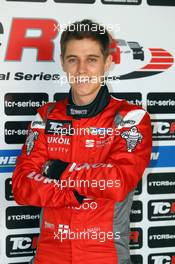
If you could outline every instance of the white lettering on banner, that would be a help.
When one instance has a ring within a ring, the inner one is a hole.
[[[165,214],[169,212],[171,207],[171,204],[168,202],[153,202],[150,204],[154,207],[153,214]]]
[[[141,210],[133,210],[132,208],[131,213],[134,214],[141,214]]]
[[[32,215],[29,214],[25,215],[14,215],[8,216],[8,220],[11,220],[12,217],[12,220],[18,220],[16,221],[21,220],[33,220],[41,218],[40,217],[40,215],[39,214],[35,215]]]
[[[175,186],[175,181],[151,181],[153,182],[149,182],[149,186]]]
[[[175,239],[175,235],[167,234],[160,234],[156,235],[150,235],[149,237],[151,241],[152,239],[155,240],[166,240]]]
[[[147,100],[147,105],[150,106],[157,106],[155,105],[162,106],[174,106],[175,105],[175,101],[170,99],[168,100],[158,100],[160,101],[152,100]]]
[[[165,134],[169,132],[170,124],[167,122],[153,122],[151,123],[153,127],[153,134],[159,134],[157,133],[161,134]]]
[[[171,264],[171,257],[169,256],[152,256],[152,260],[154,260],[154,264]]]
[[[4,165],[8,164],[11,165],[15,165],[16,163],[17,156],[10,156],[12,157],[6,156],[1,156],[0,159],[0,165],[3,164]]]
[[[70,168],[69,171],[69,172],[73,172],[74,170],[79,171],[82,169],[87,169],[87,170],[91,168],[93,169],[98,168],[112,168],[113,166],[112,164],[108,163],[101,163],[91,164],[87,163],[79,164],[73,163]]]
[[[27,237],[16,237],[14,238],[10,238],[10,241],[14,242],[13,243],[12,250],[22,249],[20,250],[22,250],[30,248],[30,247],[32,243],[32,242],[31,238]]]
[[[158,152],[152,152],[151,155],[151,160],[158,160],[159,156],[160,153]]]
[[[23,135],[24,136],[28,134],[28,130],[26,129],[16,129],[18,130],[14,129],[5,129],[5,135],[14,136],[12,135],[17,135],[18,136]]]

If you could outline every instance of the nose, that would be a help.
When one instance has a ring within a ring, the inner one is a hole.
[[[86,62],[84,60],[80,60],[78,65],[78,69],[77,70],[78,74],[82,74],[86,73],[87,69],[86,68]]]

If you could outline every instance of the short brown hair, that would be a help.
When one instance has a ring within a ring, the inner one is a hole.
[[[109,55],[110,43],[111,38],[108,32],[103,25],[101,25],[88,19],[85,19],[81,21],[77,21],[67,26],[66,28],[63,32],[61,36],[60,45],[61,43],[61,54],[63,59],[66,51],[67,43],[71,40],[81,40],[85,38],[91,39],[98,42],[100,44],[102,53],[105,59]]]

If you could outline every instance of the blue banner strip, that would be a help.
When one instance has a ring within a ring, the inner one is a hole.
[[[0,173],[7,172],[13,172],[15,167],[17,157],[21,154],[21,150],[0,150]]]
[[[157,167],[175,167],[175,146],[154,146],[152,150],[151,159],[151,160],[148,167],[150,168]],[[21,150],[0,150],[0,173],[7,172],[13,172],[15,167],[17,157],[21,154]]]
[[[175,167],[175,146],[154,146],[152,150],[151,159],[150,163],[148,167]]]

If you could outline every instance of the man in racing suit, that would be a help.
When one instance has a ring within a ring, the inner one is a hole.
[[[32,263],[39,264],[131,264],[129,252],[129,217],[134,189],[141,178],[145,169],[149,162],[151,150],[151,127],[148,113],[140,107],[128,103],[124,100],[119,100],[111,97],[104,81],[104,73],[109,69],[112,60],[109,51],[110,38],[107,32],[103,35],[98,32],[81,31],[77,29],[73,31],[68,29],[62,34],[61,43],[61,57],[63,69],[71,79],[71,87],[68,97],[55,103],[49,103],[39,108],[36,117],[31,123],[26,141],[22,149],[22,154],[18,159],[12,181],[13,192],[16,201],[20,204],[38,206],[43,208],[41,231],[38,241],[36,255]],[[54,160],[59,162],[53,171],[53,175],[50,179],[43,172],[43,167],[47,171],[48,163]],[[83,24],[93,25],[91,20],[84,20],[79,22],[75,22],[74,25]],[[94,76],[99,77],[96,82],[92,81]]]

